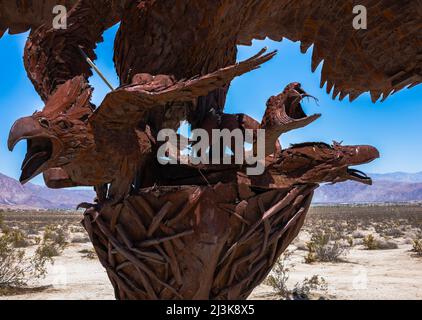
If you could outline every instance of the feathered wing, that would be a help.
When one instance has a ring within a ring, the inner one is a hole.
[[[10,34],[15,34],[25,32],[32,28],[36,28],[44,24],[52,24],[54,18],[53,9],[56,5],[63,5],[70,10],[77,2],[79,0],[40,0],[36,1],[20,0],[0,0],[0,38],[8,29]]]
[[[83,47],[85,52],[93,61],[96,57],[94,52],[97,42],[102,41],[102,33],[108,28],[119,21],[120,11],[124,1],[120,0],[108,0],[92,1],[88,0],[70,1],[18,1],[0,0],[0,11],[2,29],[9,28],[9,32],[16,33],[32,29],[25,48],[24,59],[25,67],[29,77],[33,83],[36,90],[44,101],[48,99],[58,86],[75,77],[81,75],[87,79],[92,73],[89,66],[79,51],[79,46]],[[53,7],[61,3],[67,7],[67,29],[55,29],[52,22],[54,18]]]
[[[332,96],[336,97],[339,93],[342,100],[347,94],[352,101],[363,92],[370,91],[374,102],[382,95],[385,99],[391,92],[422,83],[422,1],[416,0],[391,1],[387,0],[374,1],[370,0],[355,1],[349,0],[285,0],[237,1],[239,7],[248,7],[241,24],[238,40],[238,44],[250,44],[252,39],[263,39],[267,37],[279,41],[284,37],[294,41],[301,41],[301,49],[303,53],[313,44],[312,68],[313,72],[324,59],[321,80],[321,88],[326,82],[328,93],[334,88]],[[353,12],[353,7],[358,4],[365,6],[367,10],[367,30],[356,30],[353,26],[353,19],[357,16]],[[239,23],[233,18],[234,23]]]
[[[175,102],[193,101],[199,97],[205,96],[210,92],[227,84],[236,77],[252,70],[259,68],[259,66],[272,58],[277,52],[265,53],[265,49],[260,51],[257,55],[245,61],[225,68],[220,69],[212,73],[187,80],[173,81],[169,78],[165,76],[158,76],[166,80],[167,85],[157,84],[156,88],[151,88],[151,84],[135,84],[122,87],[108,94],[105,98],[101,105],[90,118],[90,122],[96,128],[104,128],[112,130],[125,130],[134,129],[137,124],[146,117],[146,113],[154,108]]]
[[[138,73],[161,74],[172,75],[178,80],[189,78],[198,75],[205,75],[235,63],[237,54],[236,41],[237,30],[233,26],[233,22],[228,20],[225,16],[242,15],[237,6],[232,6],[229,0],[218,1],[202,0],[189,1],[185,0],[159,1],[151,0],[144,0],[139,2],[133,1],[125,8],[120,27],[116,37],[114,61],[121,85],[130,84],[133,76]],[[229,86],[228,83],[225,87],[219,88],[207,95],[198,99],[195,114],[189,114],[188,118],[193,127],[201,126],[202,122],[209,110],[223,110]]]

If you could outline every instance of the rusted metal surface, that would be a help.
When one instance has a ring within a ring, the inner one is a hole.
[[[304,93],[297,82],[288,86],[280,95],[270,98],[262,124],[245,117],[246,121],[230,121],[242,117],[234,115],[226,115],[227,121],[220,122],[220,127],[241,128],[265,128],[274,153],[267,156],[265,174],[258,176],[248,176],[245,172],[246,165],[160,165],[155,158],[156,146],[153,132],[145,126],[143,131],[136,123],[163,101],[194,98],[271,58],[265,55],[206,76],[177,83],[170,77],[139,76],[139,82],[110,93],[98,110],[93,111],[89,104],[90,90],[81,76],[67,82],[57,90],[44,110],[14,123],[9,138],[10,149],[22,138],[28,139],[28,152],[23,167],[21,181],[25,182],[41,171],[50,187],[65,187],[77,185],[95,185],[97,193],[97,204],[81,204],[86,210],[83,224],[89,234],[102,264],[106,269],[118,299],[245,299],[266,276],[280,255],[299,232],[310,204],[314,190],[320,182],[338,182],[350,179],[371,184],[371,179],[348,167],[372,161],[380,155],[372,146],[343,146],[336,143],[332,146],[322,143],[305,143],[282,150],[273,138],[308,121],[299,103]],[[124,124],[115,113],[132,115]]]
[[[279,42],[283,37],[301,43],[301,51],[306,52],[313,44],[312,67],[314,71],[323,60],[321,87],[327,82],[327,91],[341,98],[348,96],[352,100],[364,92],[370,91],[373,99],[384,98],[395,91],[421,83],[421,61],[420,57],[422,20],[421,22],[421,1],[377,1],[363,0],[358,3],[368,8],[368,30],[355,30],[352,25],[355,2],[351,0],[344,1],[330,0],[235,0],[213,1],[203,0],[189,1],[185,0],[165,1],[146,0],[140,1],[114,0],[53,0],[26,1],[16,0],[0,0],[0,36],[8,30],[13,34],[33,29],[31,35],[37,38],[39,33],[49,41],[34,40],[29,42],[26,55],[28,75],[32,79],[40,95],[46,99],[56,86],[82,73],[88,78],[90,72],[78,59],[78,45],[84,45],[90,58],[94,58],[93,48],[100,41],[102,32],[116,22],[122,22],[116,39],[115,56],[116,69],[122,84],[130,83],[134,74],[143,73],[172,75],[179,79],[206,74],[235,62],[238,44],[250,44],[253,39],[262,39],[268,37]],[[223,110],[228,87],[223,87],[205,97],[199,99],[200,109],[204,111],[210,108]],[[69,30],[51,30],[53,18],[52,7],[62,4],[67,7],[69,14]],[[192,118],[203,117],[205,113]],[[53,47],[55,52],[48,53]]]
[[[245,114],[225,114],[224,110],[226,94],[232,79],[255,69],[275,55],[264,50],[240,64],[236,64],[236,45],[267,36],[280,41],[282,37],[302,41],[302,52],[314,43],[313,70],[325,58],[321,83],[343,99],[349,93],[351,100],[369,89],[374,100],[407,86],[420,83],[421,19],[413,14],[418,11],[418,0],[393,5],[390,1],[361,1],[371,12],[371,27],[365,32],[352,29],[352,1],[265,0],[231,1],[117,1],[16,1],[0,0],[0,36],[8,29],[11,34],[31,30],[23,58],[28,75],[46,105],[43,110],[17,121],[9,133],[10,150],[22,139],[28,140],[28,151],[22,167],[22,184],[42,172],[48,187],[94,186],[98,199],[92,204],[80,204],[86,211],[83,223],[108,274],[118,299],[245,299],[266,276],[280,255],[299,232],[318,183],[352,180],[370,184],[371,180],[364,173],[348,167],[369,162],[380,156],[372,146],[343,146],[339,144],[305,143],[282,149],[278,139],[282,133],[308,125],[321,115],[306,116],[301,106],[302,100],[309,96],[299,83],[293,83],[268,100],[264,118],[259,122]],[[157,132],[163,128],[176,129],[182,119],[209,132],[214,129],[265,129],[266,145],[265,172],[258,176],[247,176],[246,165],[160,165],[157,160]],[[90,101],[92,92],[87,80],[92,73],[79,51],[79,45],[91,60],[95,59],[94,50],[104,31],[119,20],[121,24],[115,43],[115,65],[122,85],[107,96],[97,109]],[[68,6],[68,27],[65,31],[52,28],[52,8],[56,3]]]
[[[258,193],[245,200],[239,201],[238,187],[235,183],[198,187],[159,187],[152,190],[145,189],[131,195],[125,201],[112,206],[94,207],[87,210],[83,224],[88,231],[102,264],[106,269],[116,291],[116,297],[120,299],[245,299],[256,285],[260,283],[268,273],[279,255],[298,233],[306,215],[316,185],[306,185]],[[144,227],[134,223],[134,213]]]

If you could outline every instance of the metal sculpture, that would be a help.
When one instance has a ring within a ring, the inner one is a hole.
[[[244,114],[224,114],[225,97],[232,79],[257,68],[275,55],[264,50],[246,61],[236,64],[236,45],[267,36],[278,41],[283,37],[302,41],[302,52],[313,44],[313,70],[324,59],[321,86],[326,82],[328,93],[334,86],[333,95],[353,99],[369,89],[374,101],[406,86],[414,86],[421,82],[419,53],[421,22],[414,14],[419,9],[417,0],[400,3],[400,11],[389,1],[365,1],[373,19],[366,32],[353,30],[351,25],[352,1],[211,1],[128,1],[120,0],[85,1],[0,1],[0,32],[18,33],[31,29],[24,58],[28,75],[45,103],[43,110],[16,122],[10,132],[9,145],[10,150],[22,139],[27,139],[28,149],[22,168],[21,182],[25,183],[42,172],[48,187],[93,186],[98,194],[94,204],[80,204],[86,211],[83,223],[115,289],[117,299],[245,299],[266,276],[277,259],[299,232],[318,183],[352,180],[370,184],[372,180],[361,172],[348,167],[369,162],[378,157],[378,151],[370,146],[343,146],[339,144],[305,143],[282,149],[277,139],[285,132],[303,127],[319,118],[320,114],[307,116],[300,105],[304,97],[309,97],[299,83],[292,83],[280,94],[269,99],[264,117],[260,123]],[[161,165],[157,160],[157,133],[164,128],[177,129],[181,120],[188,120],[195,129],[265,129],[265,172],[257,176],[246,175],[248,164],[195,164]],[[122,85],[108,94],[98,109],[90,101],[92,90],[87,80],[91,74],[90,67],[80,53],[81,48],[90,60],[95,60],[94,49],[103,31],[121,21],[115,44],[115,64]],[[52,7],[61,3],[68,8],[67,29],[57,30],[52,27]]]

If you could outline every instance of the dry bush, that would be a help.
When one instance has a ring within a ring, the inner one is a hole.
[[[83,258],[92,259],[90,260],[95,259],[97,258],[96,251],[95,253],[94,249],[83,249],[77,252],[81,253]]]
[[[292,293],[293,295],[294,300],[308,300],[310,299],[313,292],[314,291],[321,291],[325,293],[328,291],[328,287],[325,279],[324,278],[317,275],[315,275],[310,278],[305,278],[303,282],[301,283],[296,283],[295,287]]]
[[[60,256],[62,252],[62,249],[56,245],[51,243],[47,243],[43,242],[36,250],[36,254],[38,254],[42,256],[45,256],[51,259],[54,257]]]
[[[38,235],[40,230],[39,231],[39,227],[35,224],[36,223],[30,222],[26,225],[25,230],[27,235]]]
[[[44,232],[43,240],[46,242],[50,241],[51,242],[63,248],[67,245],[67,233],[65,227],[64,227],[57,225],[49,225],[45,227]]]
[[[365,249],[370,250],[377,250],[378,248],[378,242],[372,234],[368,234],[370,235],[365,236],[363,240],[363,244],[365,248]]]
[[[347,254],[348,249],[342,242],[342,236],[335,232],[330,230],[318,230],[312,234],[310,241],[307,243],[308,253],[305,258],[305,263],[310,263],[318,261],[321,262],[336,262],[341,260],[340,256]]]
[[[52,261],[50,257],[45,256],[40,252],[36,252],[33,257],[30,258],[25,256],[25,251],[15,247],[14,239],[9,234],[5,234],[0,237],[0,295],[8,293],[13,288],[25,286],[30,279],[38,279],[45,276],[46,272],[46,264]]]
[[[68,244],[67,239],[67,233],[64,227],[57,225],[49,225],[44,228],[44,233],[41,245],[37,250],[42,254],[51,257],[59,256],[63,251]]]
[[[85,231],[85,229],[84,228],[80,226],[75,226],[73,225],[69,227],[69,231],[72,233],[84,233]]]
[[[290,269],[287,265],[289,260],[292,254],[290,251],[285,251],[282,257],[279,258],[273,268],[269,276],[266,278],[265,283],[273,288],[277,295],[284,299],[288,299],[291,293],[287,286],[287,282],[289,278],[289,273]]]
[[[6,229],[4,233],[4,236],[8,237],[10,241],[16,249],[17,248],[24,248],[29,246],[29,242],[27,241],[26,236],[22,231],[13,229]]]
[[[413,246],[412,251],[416,253],[417,256],[422,256],[422,238],[418,238],[413,240]]]
[[[267,278],[264,283],[272,287],[276,294],[278,296],[283,299],[290,300],[309,300],[314,292],[316,290],[326,292],[327,290],[327,285],[325,279],[317,275],[315,275],[310,278],[306,278],[300,283],[298,282],[292,290],[287,285],[290,269],[288,265],[289,263],[292,268],[294,265],[290,264],[289,261],[291,257],[292,253],[288,251],[286,251],[281,258],[277,261],[270,274]]]
[[[375,238],[371,233],[363,239],[363,244],[366,250],[382,250],[397,249],[398,247],[397,243],[396,243],[390,239],[379,239]]]

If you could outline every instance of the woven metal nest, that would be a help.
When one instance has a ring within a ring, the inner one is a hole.
[[[114,288],[117,299],[246,299],[251,293],[265,278],[280,255],[297,235],[304,222],[313,195],[314,185],[298,185],[288,189],[254,190],[245,185],[219,183],[213,186],[191,186],[148,188],[126,198],[122,203],[104,206],[100,209],[91,208],[86,211],[83,224],[89,234],[101,262],[106,269]]]

